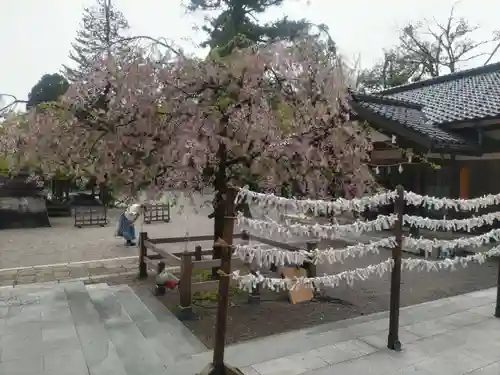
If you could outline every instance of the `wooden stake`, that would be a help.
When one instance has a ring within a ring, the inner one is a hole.
[[[188,320],[193,317],[192,302],[192,274],[193,268],[192,257],[189,252],[186,251],[181,254],[182,261],[181,266],[181,276],[179,282],[179,291],[180,297],[179,310],[178,316],[180,320]]]
[[[198,246],[195,246],[195,261],[201,261],[202,259],[202,247],[200,245],[196,245]]]
[[[148,277],[146,260],[147,254],[147,249],[145,245],[145,240],[147,240],[147,233],[145,232],[140,232],[139,237],[139,279],[143,279]]]
[[[395,203],[395,211],[397,215],[397,220],[394,227],[394,232],[396,239],[396,245],[392,250],[392,256],[394,263],[391,275],[390,304],[389,332],[388,339],[388,348],[392,350],[401,351],[401,344],[399,340],[399,319],[400,301],[401,279],[402,239],[403,241],[403,224],[404,202],[404,190],[402,186],[397,186],[397,192],[398,194]]]

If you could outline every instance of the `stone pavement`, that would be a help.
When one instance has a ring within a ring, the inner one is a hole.
[[[55,283],[0,288],[0,374],[19,375],[66,375],[70,366],[72,375],[167,375],[195,375],[212,359],[212,354],[153,296],[137,296],[127,285],[109,286],[105,284],[85,285],[81,282]],[[240,368],[247,375],[328,375],[332,374],[355,375],[363,374],[378,375],[412,374],[417,375],[498,375],[500,371],[500,320],[492,316],[496,292],[495,288],[426,303],[402,309],[400,335],[404,348],[402,352],[392,352],[386,348],[388,313],[383,313],[337,322],[230,346],[226,350],[227,362]]]
[[[116,222],[122,210],[114,209],[109,212],[110,223],[105,227],[87,227],[79,229],[73,226],[73,218],[51,218],[52,228],[46,228],[1,230],[0,235],[0,269],[39,265],[67,263],[85,261],[96,261],[102,259],[125,257],[137,255],[137,248],[123,246],[123,240],[114,237]],[[213,223],[207,216],[210,212],[209,208],[197,208],[188,207],[183,213],[179,213],[177,209],[171,209],[171,223],[155,223],[142,226],[151,238],[166,237],[184,237],[187,231],[191,235],[203,235],[213,233]],[[204,198],[198,197],[195,202],[195,207],[200,205]],[[190,206],[190,202],[180,202]],[[135,230],[140,231],[140,225]]]
[[[19,267],[7,269],[0,269],[0,286],[17,285],[36,283],[52,282],[54,281],[58,282],[77,279],[82,280],[96,278],[102,276],[106,277],[123,275],[138,274],[138,256],[130,256],[121,258],[103,259],[96,261],[84,261],[65,264],[59,264]]]
[[[401,321],[400,336],[403,346],[403,352],[394,352],[386,348],[388,323],[388,312],[333,323],[234,345],[226,349],[227,363],[239,367],[247,375],[329,375],[333,374],[352,375],[407,375],[500,375],[500,319],[493,317],[496,289],[489,289],[408,307],[401,310]],[[195,374],[210,358],[211,353],[196,354],[188,361],[179,364],[171,371],[177,375]]]

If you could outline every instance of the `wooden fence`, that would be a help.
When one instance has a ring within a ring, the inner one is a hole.
[[[246,268],[251,272],[255,272],[250,266],[239,258],[231,256],[227,259],[202,259],[207,255],[212,255],[213,249],[203,249],[198,244],[193,251],[176,252],[172,253],[156,245],[162,244],[203,241],[212,241],[214,236],[198,236],[194,237],[160,238],[154,239],[148,238],[147,233],[141,232],[139,240],[140,253],[139,270],[139,276],[143,278],[147,277],[147,260],[160,259],[162,260],[156,273],[161,274],[166,266],[175,267],[180,267],[180,278],[177,279],[180,297],[179,306],[185,319],[192,314],[192,297],[194,293],[199,292],[213,291],[217,290],[219,280],[193,282],[193,275],[196,270],[211,270],[215,268],[226,269],[232,269]],[[300,251],[300,247],[255,236],[251,236],[252,240],[260,243],[290,251]],[[291,265],[305,268],[309,277],[316,277],[316,266],[310,262],[299,265]],[[260,301],[260,289],[258,285],[248,296],[248,303]],[[233,236],[244,240],[250,240],[250,235],[244,232]],[[306,247],[311,250],[317,247],[317,242],[309,242]],[[165,293],[165,287],[158,285],[159,294]],[[215,243],[213,247],[220,246],[223,253],[225,245]],[[275,271],[276,267],[271,264],[271,270]]]
[[[139,238],[139,277],[144,278],[148,276],[147,269],[147,260],[160,259],[162,260],[157,271],[159,275],[164,270],[166,266],[173,267],[180,267],[180,278],[177,278],[180,298],[179,303],[180,314],[184,319],[188,319],[192,314],[192,298],[194,293],[198,292],[215,291],[219,284],[219,280],[204,281],[193,282],[193,275],[195,270],[210,270],[217,269],[226,270],[227,273],[231,272],[231,267],[240,268],[246,266],[241,259],[233,257],[229,246],[224,242],[214,243],[214,247],[220,246],[222,255],[221,259],[202,259],[207,255],[212,255],[213,249],[204,249],[200,246],[195,246],[194,251],[171,252],[158,246],[160,244],[172,244],[177,243],[203,241],[213,241],[213,235],[203,236],[164,238],[152,239],[148,237],[146,232],[141,232]],[[245,238],[245,233],[235,234],[233,238]],[[164,286],[158,286],[161,295],[165,291]]]
[[[78,228],[93,226],[97,225],[103,227],[108,224],[107,213],[107,208],[104,206],[78,206],[74,208],[74,226]]]
[[[170,222],[171,218],[170,213],[170,204],[154,204],[148,205],[147,209],[144,214],[144,224],[150,224],[153,222]]]

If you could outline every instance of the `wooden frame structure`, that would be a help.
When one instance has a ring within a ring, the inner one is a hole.
[[[74,226],[78,228],[94,226],[99,226],[103,227],[108,224],[107,213],[107,208],[104,206],[76,206],[74,209]]]
[[[159,204],[154,204],[148,205],[147,209],[144,214],[144,224],[150,224],[153,222],[163,222],[167,223],[171,221],[170,210],[170,203],[165,204],[161,204],[157,203]]]

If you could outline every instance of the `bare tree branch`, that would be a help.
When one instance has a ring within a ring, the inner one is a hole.
[[[457,2],[452,7],[448,16],[445,21],[440,21],[434,18],[430,20],[426,19],[420,21],[407,23],[400,31],[399,44],[384,52],[383,59],[372,68],[362,72],[359,85],[374,91],[442,75],[460,70],[461,64],[484,57],[486,58],[484,65],[489,64],[500,51],[500,31],[494,31],[492,38],[481,40],[475,40],[475,33],[479,30],[479,26],[473,25],[464,18],[456,15]]]
[[[1,93],[0,94],[0,98],[7,97],[12,98],[12,100],[9,104],[5,106],[0,108],[0,117],[4,116],[9,112],[18,104],[25,104],[29,101],[25,100],[21,100],[17,99],[17,97],[11,94]]]

